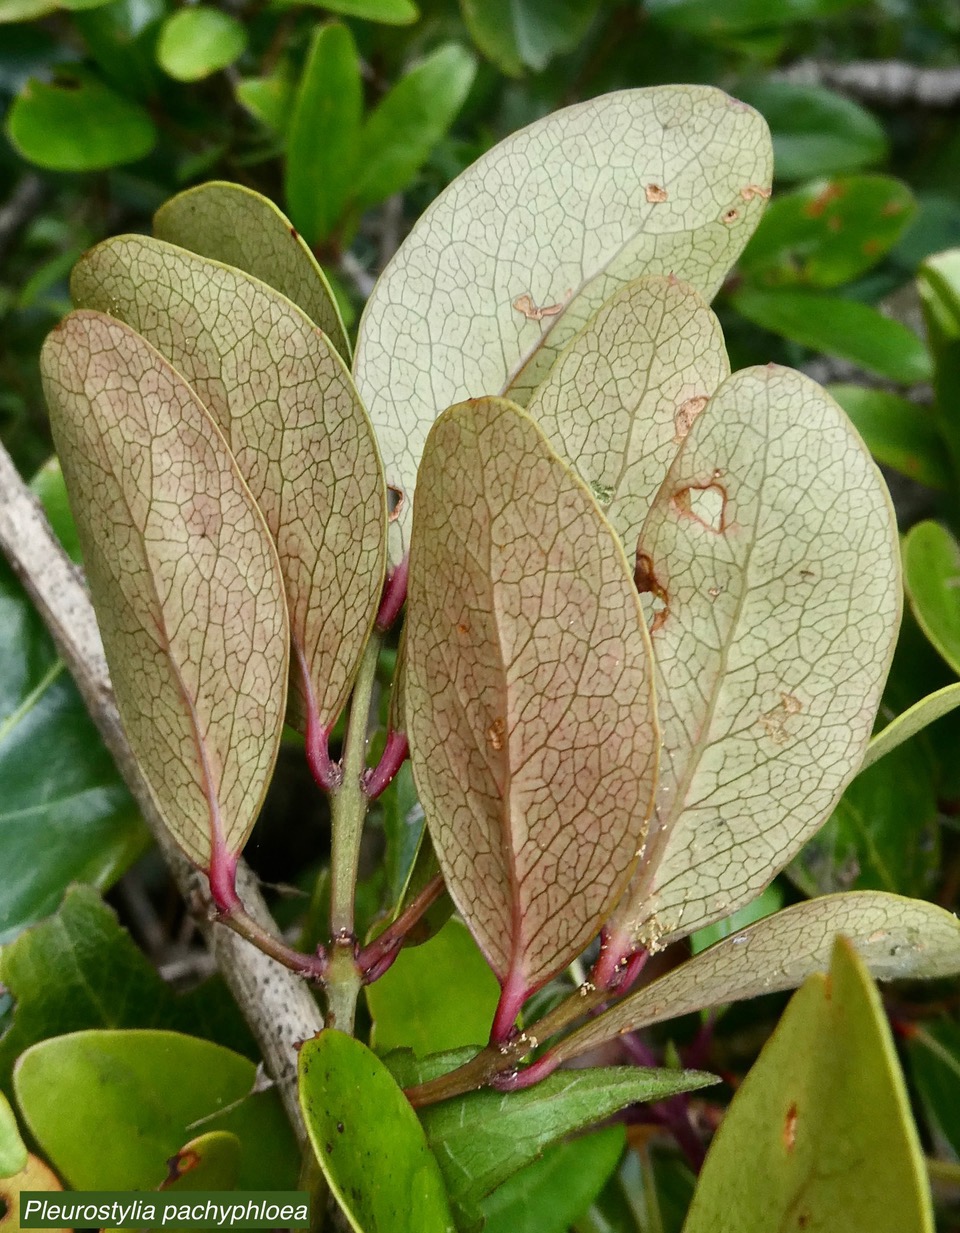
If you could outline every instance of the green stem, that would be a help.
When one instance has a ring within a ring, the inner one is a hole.
[[[369,716],[382,636],[375,629],[368,640],[361,662],[353,692],[343,745],[342,757],[343,779],[331,796],[332,846],[331,859],[331,943],[327,974],[328,1026],[335,1026],[341,1031],[352,1032],[356,1001],[363,980],[357,964],[354,912],[356,886],[362,830],[368,804],[362,783],[365,762]]]

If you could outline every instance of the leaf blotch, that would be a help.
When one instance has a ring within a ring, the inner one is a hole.
[[[678,407],[674,417],[675,434],[673,439],[675,443],[680,444],[685,440],[694,422],[706,405],[709,398],[705,395],[699,395],[687,399]]]
[[[787,1112],[783,1128],[783,1139],[784,1145],[788,1153],[792,1153],[795,1149],[796,1141],[796,1128],[798,1111],[796,1102],[792,1102]]]
[[[645,194],[647,202],[652,204],[664,202],[668,200],[668,193],[666,189],[655,183],[646,185]]]
[[[539,321],[545,318],[559,315],[564,309],[566,300],[552,304],[538,307],[529,293],[525,293],[513,300],[513,307],[529,320]],[[571,288],[566,293],[567,299],[573,293]]]
[[[706,529],[717,534],[722,534],[728,529],[727,514],[727,491],[723,486],[713,481],[704,484],[687,486],[677,491],[671,498],[671,504],[678,513],[693,519]]]

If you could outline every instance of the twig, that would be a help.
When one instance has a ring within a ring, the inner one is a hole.
[[[21,479],[6,451],[0,446],[0,545],[46,624],[79,689],[89,711],[143,815],[188,906],[196,910],[201,931],[258,1044],[270,1075],[276,1080],[289,1117],[302,1143],[306,1138],[297,1098],[296,1045],[318,1033],[323,1024],[321,1013],[305,983],[225,927],[214,924],[206,878],[185,857],[168,834],[124,734],[117,711],[95,616],[80,574],[60,548],[38,504]],[[250,917],[273,934],[279,933],[262,897],[255,876],[241,860],[237,870],[237,889]]]
[[[368,299],[373,289],[376,280],[365,268],[352,251],[346,250],[340,254],[337,264],[338,271],[347,281],[351,283],[360,298],[364,300]]]
[[[32,216],[41,204],[44,194],[44,184],[39,176],[31,173],[22,177],[6,202],[0,208],[0,260],[2,258],[17,232]]]
[[[934,110],[954,108],[960,104],[960,67],[921,67],[894,60],[856,61],[845,63],[810,59],[800,61],[771,75],[775,78],[799,84],[825,85],[867,103],[891,109],[912,105]]]

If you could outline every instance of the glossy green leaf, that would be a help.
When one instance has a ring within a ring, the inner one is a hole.
[[[732,297],[733,306],[749,321],[811,349],[848,360],[869,371],[902,384],[910,384],[929,380],[932,374],[930,355],[919,336],[899,321],[883,316],[876,308],[860,302],[793,289],[765,290],[745,286]]]
[[[930,903],[875,891],[856,891],[808,900],[768,917],[717,944],[618,1002],[615,1006],[562,1041],[555,1052],[563,1059],[574,1057],[622,1033],[712,1007],[798,986],[811,974],[827,969],[835,936],[842,934],[851,939],[872,974],[880,980],[938,978],[960,972],[960,923],[954,915]]]
[[[70,506],[62,469],[58,458],[54,454],[35,473],[30,481],[30,488],[40,500],[47,518],[61,545],[75,563],[81,563],[80,545],[75,523]]]
[[[849,282],[871,268],[896,244],[915,212],[915,201],[908,186],[892,177],[876,175],[849,177],[811,183],[794,192],[777,197],[767,211],[741,257],[739,271],[762,286],[798,284],[828,289]]]
[[[240,185],[213,181],[182,192],[165,203],[154,216],[154,232],[158,238],[205,257],[240,269],[277,290],[303,310],[328,337],[340,355],[349,360],[351,352],[334,293],[312,253],[285,216],[270,200]]]
[[[86,886],[69,889],[59,910],[0,950],[0,982],[16,1001],[11,1023],[0,1039],[0,1088],[7,1090],[15,1059],[30,1045],[49,1037],[92,1028],[164,1027],[212,1038],[251,1056],[257,1056],[256,1047],[225,986],[218,981],[203,984],[187,994],[176,997],[94,890]]]
[[[169,76],[181,82],[199,81],[232,64],[243,54],[247,43],[246,29],[240,21],[227,12],[204,4],[177,10],[167,18],[160,33],[156,51],[158,63]]]
[[[960,422],[956,410],[960,396],[960,249],[954,248],[928,258],[918,270],[917,285],[922,307],[928,343],[935,360],[933,382],[940,430],[946,445],[954,477],[960,475]]]
[[[903,543],[904,581],[914,615],[930,642],[956,674],[960,676],[960,545],[952,534],[940,524],[930,520],[915,525],[908,533]]]
[[[499,993],[497,982],[466,928],[458,920],[450,920],[434,937],[421,946],[402,950],[386,974],[365,990],[373,1024],[373,1043],[380,1054],[399,1048],[410,1048],[419,1056],[469,1045],[482,1045],[488,1039]]]
[[[0,0],[0,24],[33,20],[56,10],[59,6],[57,0]]]
[[[408,546],[412,495],[428,428],[442,408],[467,397],[503,392],[523,403],[547,374],[560,351],[611,295],[642,274],[674,274],[712,297],[755,226],[768,193],[771,170],[767,130],[757,114],[712,88],[689,86],[623,91],[558,111],[505,139],[460,175],[421,217],[378,281],[361,320],[355,365],[358,387],[377,430],[389,483],[405,493],[389,555],[396,562]]]
[[[900,614],[899,548],[889,496],[876,468],[838,406],[813,382],[792,370],[771,366],[740,371],[725,382],[695,421],[651,508],[637,544],[638,585],[648,593],[658,709],[663,742],[657,811],[638,871],[609,928],[655,948],[727,915],[756,896],[824,821],[862,761],[894,647]]]
[[[764,1233],[771,1229],[832,1229],[841,1224],[850,1233],[933,1233],[933,1212],[921,1149],[884,1008],[863,966],[846,940],[838,939],[828,975],[814,975],[793,998],[778,1027],[736,1095],[712,1143],[683,1233]]]
[[[150,840],[133,802],[37,612],[5,561],[0,563],[0,780],[4,786],[0,809],[0,942],[9,940],[25,926],[55,911],[66,887],[76,881],[109,887],[143,851]]]
[[[796,84],[768,79],[738,86],[739,94],[766,118],[772,132],[774,163],[777,178],[784,180],[804,180],[859,171],[883,161],[887,153],[887,139],[882,125],[869,111],[844,96],[820,86]]]
[[[27,1164],[28,1153],[19,1132],[15,1115],[4,1095],[0,1092],[0,1178],[6,1178],[21,1171]]]
[[[297,1146],[275,1089],[254,1094],[255,1064],[214,1043],[165,1031],[115,1031],[97,1030],[56,1037],[32,1046],[19,1059],[14,1075],[14,1089],[25,1122],[46,1157],[74,1190],[155,1189],[168,1175],[168,1161],[198,1132],[228,1131],[243,1144],[237,1180],[241,1189],[295,1189],[298,1166]],[[64,1109],[84,1110],[83,1119],[62,1116]]]
[[[509,1176],[540,1157],[550,1145],[609,1116],[632,1103],[656,1101],[717,1082],[714,1077],[700,1072],[625,1067],[563,1071],[525,1090],[505,1095],[487,1089],[421,1109],[420,1114],[430,1145],[438,1161],[452,1201],[468,1213]]]
[[[417,1117],[387,1068],[361,1042],[331,1029],[304,1044],[299,1053],[300,1099],[310,1139],[328,1183],[356,1233],[453,1233],[454,1226],[440,1174]]]
[[[861,768],[864,770],[886,754],[928,726],[960,706],[960,682],[944,687],[925,697],[900,714],[870,740]]]
[[[419,15],[419,10],[411,0],[305,0],[310,5],[348,17],[358,18],[390,25],[406,25],[416,21]],[[285,4],[293,0],[284,0]]]
[[[278,550],[290,622],[294,718],[328,732],[343,707],[376,615],[383,578],[386,531],[386,495],[374,435],[346,368],[329,342],[295,306],[268,287],[235,270],[157,240],[134,236],[111,239],[87,254],[75,269],[70,287],[78,304],[110,313],[142,333],[189,382],[221,431],[264,517]]]
[[[852,780],[827,823],[805,844],[789,868],[790,877],[808,896],[853,889],[876,889],[909,896],[932,897],[933,881],[940,865],[939,820],[936,789],[928,759],[911,749],[896,748],[879,764],[861,772]]]
[[[407,717],[415,779],[448,889],[511,1000],[533,991],[572,960],[593,936],[631,874],[652,802],[658,743],[646,631],[631,573],[618,542],[587,489],[555,455],[530,417],[504,399],[477,399],[444,412],[429,436],[420,475],[422,494],[414,527],[407,612]]]
[[[591,1204],[617,1166],[625,1145],[624,1127],[615,1125],[586,1136],[553,1145],[537,1160],[507,1180],[480,1204],[484,1219],[484,1233],[566,1233]]]
[[[243,1145],[236,1135],[227,1131],[212,1131],[192,1139],[177,1151],[167,1162],[168,1173],[160,1187],[163,1191],[177,1193],[195,1191],[224,1191],[236,1189],[242,1167]]]
[[[652,20],[675,29],[712,40],[827,17],[851,7],[857,0],[785,0],[773,6],[765,0],[727,0],[719,7],[710,0],[648,0],[647,9]]]
[[[362,87],[357,49],[350,31],[344,25],[332,24],[319,27],[312,42],[294,104],[287,143],[285,194],[289,215],[308,244],[314,246],[327,238],[340,219],[357,177],[357,150],[361,131]]]
[[[943,1019],[924,1026],[915,1026],[910,1030],[907,1040],[907,1049],[912,1077],[918,1091],[921,1105],[930,1126],[940,1145],[946,1146],[956,1155],[960,1156],[960,1027],[952,1021]]]
[[[155,97],[162,80],[156,61],[156,42],[166,10],[165,0],[110,0],[105,4],[73,14],[73,22],[106,81],[123,95],[145,102]]]
[[[778,882],[774,882],[763,891],[761,895],[732,914],[705,927],[692,934],[689,940],[691,954],[696,955],[718,942],[742,930],[746,927],[780,910],[784,902],[784,893]]]
[[[252,830],[276,759],[286,699],[289,636],[280,567],[266,526],[225,444],[193,390],[157,351],[125,325],[97,312],[73,312],[48,338],[40,360],[55,439],[76,516],[88,577],[125,731],[169,831],[198,867],[226,869]]]
[[[471,87],[475,74],[474,58],[458,44],[447,44],[437,49],[398,80],[368,117],[360,133],[355,175],[349,196],[360,211],[407,188],[434,147],[456,118]]]
[[[16,150],[28,161],[46,170],[76,172],[105,169],[140,159],[150,152],[157,139],[156,129],[146,111],[89,75],[64,67],[52,83],[31,79],[11,105],[5,121],[6,133]]]
[[[635,281],[613,296],[564,349],[546,380],[535,391],[527,407],[559,454],[574,466],[601,506],[631,559],[651,503],[692,424],[730,370],[719,322],[694,289],[671,278],[649,277]]]
[[[829,392],[843,408],[862,437],[876,460],[929,487],[943,490],[951,484],[951,475],[936,417],[928,408],[888,391],[843,384],[828,387]]]
[[[558,54],[573,50],[585,35],[599,8],[599,0],[557,0],[546,6],[536,0],[461,0],[461,10],[468,30],[477,47],[505,73],[517,75],[526,67],[540,71]]]

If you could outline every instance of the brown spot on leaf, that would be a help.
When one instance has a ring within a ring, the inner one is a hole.
[[[835,214],[827,218],[826,223],[828,230],[834,233],[839,233],[842,229],[842,220],[840,216]]]
[[[160,1189],[166,1189],[195,1168],[201,1163],[201,1156],[196,1150],[187,1148],[180,1151],[166,1161],[168,1172],[166,1177],[160,1185]]]
[[[722,214],[721,221],[725,224],[729,225],[735,222],[739,217],[739,212],[735,207],[731,207]]]
[[[655,613],[650,632],[655,632],[662,627],[669,613],[669,598],[667,590],[658,579],[654,570],[652,558],[638,547],[635,560],[634,581],[639,594],[651,594],[664,606]]]
[[[469,631],[470,627],[467,622],[459,622],[456,627],[458,632],[462,635],[466,635]]]
[[[687,399],[678,407],[674,417],[675,431],[674,442],[678,444],[686,438],[694,422],[708,402],[708,397],[704,395],[699,395]]]
[[[767,200],[771,197],[772,189],[755,184],[751,184],[744,187],[740,190],[740,195],[745,202],[749,202],[756,197]]]
[[[516,298],[513,302],[513,307],[528,319],[538,321],[544,318],[558,315],[563,311],[567,300],[572,293],[572,289],[568,289],[563,301],[550,305],[536,306],[530,294],[526,293]]]
[[[896,216],[903,212],[904,206],[904,202],[891,199],[882,207],[881,214],[882,217],[891,217]]]
[[[810,218],[820,218],[831,203],[841,198],[846,191],[843,187],[835,183],[831,183],[816,197],[804,207],[804,214]]]
[[[498,717],[492,722],[487,731],[487,738],[492,748],[496,751],[500,751],[503,749],[505,733],[505,723],[503,719]]]
[[[648,203],[660,203],[665,202],[668,198],[668,194],[665,188],[655,183],[646,185],[645,192],[646,199]]]
[[[762,714],[760,721],[766,733],[775,744],[780,745],[786,744],[789,740],[791,735],[786,726],[788,718],[803,711],[803,704],[795,695],[788,693],[781,693],[779,703],[768,711]]]
[[[792,1153],[795,1149],[796,1131],[796,1127],[798,1112],[796,1102],[792,1102],[787,1112],[783,1128],[783,1139],[784,1145],[788,1153]]]
[[[290,233],[291,237],[295,240],[299,238],[299,233],[295,227],[291,226],[290,229]]]
[[[876,255],[881,252],[882,247],[879,240],[875,238],[870,238],[863,243],[862,250],[865,255],[871,256]]]
[[[800,569],[799,574],[800,579],[805,582],[809,582],[815,579],[816,576],[815,571],[805,567]]]
[[[677,491],[671,498],[671,504],[676,511],[695,520],[706,529],[717,534],[723,534],[728,528],[727,515],[727,491],[721,484],[712,481],[701,485],[691,485]]]

